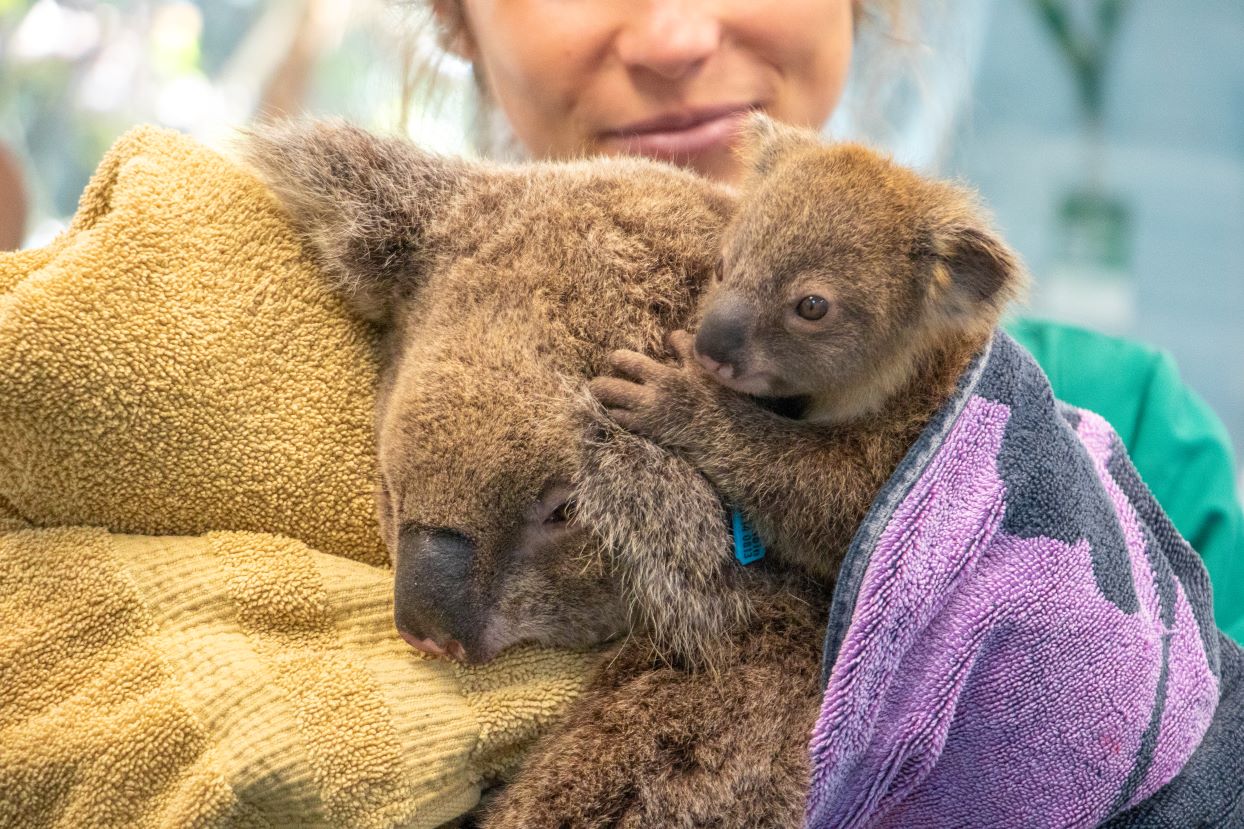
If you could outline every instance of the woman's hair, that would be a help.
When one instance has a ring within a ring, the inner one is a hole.
[[[503,117],[491,101],[481,72],[455,55],[455,47],[470,36],[461,0],[394,0],[407,8],[412,25],[402,56],[402,125],[405,129],[413,112],[440,111],[450,102],[471,121],[464,127],[472,149],[483,156],[516,160],[524,156]],[[914,0],[852,0],[856,33],[856,56],[851,67],[846,105],[853,111],[847,117],[856,138],[870,138],[877,143],[885,143],[885,133],[893,126],[892,99],[910,95],[910,86],[918,86],[919,20]]]

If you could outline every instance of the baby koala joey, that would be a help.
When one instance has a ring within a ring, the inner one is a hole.
[[[863,146],[824,143],[814,135],[777,125],[759,116],[748,124],[747,149],[751,171],[736,214],[725,234],[717,279],[705,295],[696,336],[677,330],[668,339],[675,361],[666,363],[632,351],[615,351],[609,360],[615,376],[594,378],[589,388],[619,425],[685,456],[756,529],[777,561],[828,586],[876,495],[977,353],[986,345],[1007,302],[1021,291],[1025,277],[1016,255],[995,235],[970,192],[950,183],[928,179]]]

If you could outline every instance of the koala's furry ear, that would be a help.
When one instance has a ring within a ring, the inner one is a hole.
[[[993,325],[1010,302],[1021,297],[1027,285],[1027,273],[1017,254],[993,231],[983,221],[971,216],[961,216],[933,230],[924,252],[932,255],[934,269],[930,287],[934,302],[946,321],[957,327],[978,323]]]
[[[792,151],[820,146],[820,141],[813,133],[777,122],[761,112],[755,112],[748,117],[741,128],[741,136],[738,146],[738,153],[748,171],[748,180],[755,181],[769,174],[775,167],[780,159]]]
[[[321,267],[336,281],[337,287],[360,315],[376,322],[388,319],[397,300],[419,288],[431,253],[426,242],[426,228],[446,198],[464,184],[467,163],[430,154],[403,139],[379,137],[340,121],[290,121],[257,125],[244,132],[239,147],[243,160],[253,168],[281,201]]]

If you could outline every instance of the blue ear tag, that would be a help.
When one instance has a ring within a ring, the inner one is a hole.
[[[746,565],[762,559],[766,553],[764,545],[760,538],[756,533],[745,521],[740,511],[732,509],[732,530],[736,560],[741,564]]]

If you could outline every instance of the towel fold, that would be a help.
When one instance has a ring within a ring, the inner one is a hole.
[[[381,565],[387,558],[375,524],[372,491],[374,460],[372,405],[377,369],[373,332],[347,314],[300,248],[274,200],[256,178],[178,133],[143,126],[128,133],[108,152],[87,188],[71,227],[46,249],[0,256],[0,502],[36,526],[100,525],[118,532],[191,535],[224,529],[275,532],[299,538],[320,551]]]

